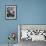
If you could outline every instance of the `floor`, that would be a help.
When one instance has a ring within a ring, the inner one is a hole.
[[[0,46],[8,46],[8,44],[0,44]],[[12,46],[18,46],[18,44],[13,44],[15,45],[9,45]]]
[[[26,40],[21,40],[20,45],[21,46],[46,46],[46,42],[44,41],[36,41],[32,42],[31,40],[25,41]]]
[[[36,41],[32,42],[31,40],[25,41],[26,40],[21,40],[19,44],[15,44],[12,46],[46,46],[46,42],[44,41],[45,42],[41,41]],[[0,46],[8,46],[8,44],[0,44]],[[10,46],[11,46],[11,45],[10,44]]]

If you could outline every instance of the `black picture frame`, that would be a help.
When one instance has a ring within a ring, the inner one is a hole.
[[[8,20],[16,20],[17,17],[16,12],[17,14],[16,6],[17,5],[5,5],[5,19]]]

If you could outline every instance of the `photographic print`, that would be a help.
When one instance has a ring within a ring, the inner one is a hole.
[[[10,20],[14,19],[12,20],[16,19],[16,5],[6,5],[5,9],[6,11],[5,10],[6,15],[6,19],[12,19]]]
[[[30,24],[26,25],[28,24],[22,24],[24,25],[19,25],[18,30],[20,31],[17,33],[20,33],[20,37],[19,38],[21,42],[21,40],[25,40],[38,41],[46,41],[46,25],[28,25]],[[19,30],[19,28],[20,28],[20,29]]]

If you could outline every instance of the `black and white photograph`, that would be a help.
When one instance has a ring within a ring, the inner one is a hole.
[[[6,5],[5,8],[6,12],[5,10],[6,18],[7,19],[12,19],[10,20],[14,19],[12,20],[16,19],[16,5]]]

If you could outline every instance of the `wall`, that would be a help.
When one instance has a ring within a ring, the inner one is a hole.
[[[14,32],[15,30],[16,34],[18,32],[17,27],[18,24],[46,24],[46,0],[0,0],[0,44],[7,44],[8,42],[7,35],[8,37],[9,32],[12,32],[10,31]],[[13,4],[17,5],[17,19],[15,20],[5,20],[5,5],[10,5],[8,4]],[[16,41],[17,43],[17,40]]]

